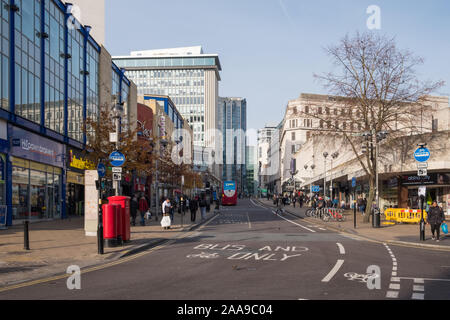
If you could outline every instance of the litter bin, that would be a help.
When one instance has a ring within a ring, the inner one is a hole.
[[[118,232],[121,236],[121,240],[124,242],[129,242],[130,240],[130,197],[122,196],[114,196],[108,198],[109,202],[109,204],[119,204],[121,208],[121,212],[119,222],[120,220]]]
[[[372,220],[374,229],[375,228],[380,228],[380,210],[377,208],[376,207],[373,211],[373,215]]]
[[[103,228],[103,237],[108,247],[113,247],[117,246],[118,242],[117,240],[118,236],[118,222],[119,220],[121,207],[117,204],[104,204],[102,206]]]

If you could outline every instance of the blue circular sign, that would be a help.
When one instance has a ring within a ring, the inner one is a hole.
[[[415,151],[414,156],[415,160],[419,162],[424,162],[428,161],[430,157],[430,153],[429,149],[425,148],[420,148]]]
[[[117,151],[113,151],[109,157],[109,158],[111,165],[115,167],[119,167],[123,165],[125,162],[125,156],[121,153]]]
[[[97,168],[98,173],[99,177],[104,177],[106,173],[106,168],[104,164],[100,163]]]

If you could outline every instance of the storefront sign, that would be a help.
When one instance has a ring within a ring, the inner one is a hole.
[[[78,151],[71,149],[69,151],[68,164],[69,168],[74,168],[80,170],[95,170],[95,166],[93,162],[84,157],[82,153]]]
[[[402,185],[406,185],[404,186],[411,185],[446,185],[450,184],[450,174],[446,173],[440,174],[442,173],[432,173],[425,176],[421,177],[420,177],[416,175],[408,175],[402,176]]]
[[[9,127],[9,131],[11,138],[11,154],[18,157],[60,167],[64,167],[64,161],[65,150],[64,145],[53,141],[44,137],[10,125]]]

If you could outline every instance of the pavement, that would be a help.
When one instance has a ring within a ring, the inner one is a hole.
[[[0,287],[8,286],[52,276],[64,274],[69,266],[76,265],[82,268],[105,264],[142,251],[178,237],[184,233],[194,229],[215,216],[213,205],[211,211],[206,213],[206,220],[201,220],[200,210],[198,210],[195,223],[190,221],[190,211],[186,212],[184,217],[176,211],[171,229],[163,230],[160,224],[161,216],[156,222],[154,217],[150,220],[146,220],[146,226],[139,226],[140,216],[136,218],[137,226],[131,226],[131,241],[121,246],[110,248],[105,245],[103,255],[98,254],[97,237],[89,237],[85,235],[84,224],[84,217],[72,217],[68,219],[38,222],[31,223],[29,227],[29,234],[30,250],[24,250],[24,234],[23,225],[16,225],[0,231]]]
[[[357,211],[356,218],[356,228],[354,228],[354,214],[352,209],[344,211],[345,221],[341,222],[335,221],[323,222],[322,220],[310,217],[305,217],[304,213],[308,208],[304,206],[301,209],[297,203],[295,208],[291,205],[286,205],[285,210],[289,213],[304,219],[309,222],[322,225],[328,228],[339,232],[343,232],[364,238],[367,240],[413,247],[434,249],[446,251],[450,251],[450,234],[444,235],[441,229],[440,241],[438,242],[431,239],[431,233],[430,226],[426,224],[425,237],[425,241],[420,241],[420,232],[418,224],[404,224],[384,225],[384,215],[382,215],[380,228],[376,228],[372,227],[372,222],[368,223],[363,223],[363,215]],[[275,208],[272,200],[262,199],[257,199],[263,206]]]

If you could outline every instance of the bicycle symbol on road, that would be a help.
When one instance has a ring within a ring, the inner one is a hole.
[[[347,278],[349,278],[350,281],[358,281],[362,283],[368,283],[366,282],[370,279],[376,278],[379,276],[376,274],[358,274],[354,272],[350,272],[343,275]]]
[[[216,253],[208,253],[202,252],[199,254],[191,254],[186,257],[189,258],[197,258],[212,259],[217,258],[220,256]]]

